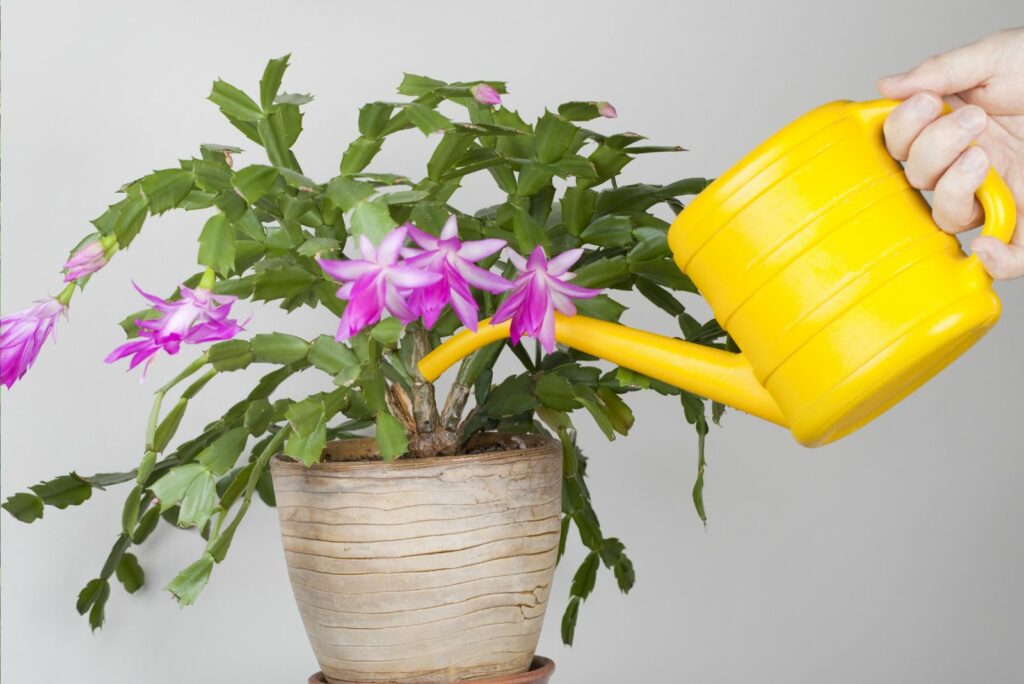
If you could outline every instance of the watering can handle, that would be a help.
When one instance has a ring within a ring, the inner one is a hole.
[[[980,235],[988,237],[994,237],[1006,243],[1010,242],[1016,228],[1016,203],[1011,190],[994,169],[990,168],[984,180],[975,193],[982,207],[984,214],[984,221]],[[885,119],[892,110],[903,102],[896,100],[878,100],[853,105],[864,107],[868,115],[867,119],[871,125],[876,126],[880,136]],[[944,104],[943,110],[946,114],[952,111],[948,104]]]
[[[990,168],[984,180],[975,193],[982,207],[984,214],[984,222],[980,235],[994,237],[1006,243],[1010,242],[1016,227],[1016,208],[1014,196],[1005,181],[998,175],[994,169]]]

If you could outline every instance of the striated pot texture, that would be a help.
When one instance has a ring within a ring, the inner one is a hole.
[[[561,504],[561,448],[559,442],[534,435],[482,434],[470,441],[466,455],[381,462],[374,439],[341,440],[328,444],[322,462],[309,467],[281,456],[274,457],[271,467],[285,555],[292,587],[308,636],[325,679],[332,684],[407,683],[438,684],[524,673],[531,667],[557,559]]]

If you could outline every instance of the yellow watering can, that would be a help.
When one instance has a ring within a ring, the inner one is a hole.
[[[810,447],[829,443],[866,424],[932,377],[982,337],[999,317],[1000,303],[978,258],[965,256],[957,240],[934,225],[928,203],[905,179],[901,165],[886,152],[882,132],[884,118],[899,102],[884,100],[865,102],[836,101],[809,112],[767,140],[709,186],[674,221],[667,236],[676,264],[695,281],[721,324],[744,351],[736,354],[581,316],[556,316],[555,335],[559,343],[790,428],[797,442]],[[509,322],[492,327],[484,322],[476,333],[462,331],[421,360],[420,370],[429,381],[477,348],[508,336]],[[976,194],[986,214],[982,234],[1009,241],[1015,226],[1015,201],[1004,181],[991,171]]]

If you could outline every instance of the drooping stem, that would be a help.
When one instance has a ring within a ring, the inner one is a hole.
[[[206,548],[217,563],[221,562],[225,556],[233,538],[234,534],[250,507],[253,495],[261,477],[268,464],[271,457],[275,455],[292,429],[286,424],[272,438],[266,445],[254,463],[249,475],[242,497],[242,502],[234,517],[226,528],[221,529],[222,524],[228,513],[226,509],[221,509],[215,525],[216,532],[212,534]]]
[[[204,354],[191,363],[177,375],[155,392],[154,400],[147,424],[146,439],[146,451],[153,450],[162,401],[165,395],[175,386],[195,373],[207,363],[208,355]]]

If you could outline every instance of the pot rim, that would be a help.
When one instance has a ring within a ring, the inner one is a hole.
[[[328,470],[349,470],[391,468],[400,469],[463,464],[469,462],[476,462],[506,459],[510,456],[520,457],[526,459],[539,456],[547,456],[553,451],[561,452],[561,444],[559,440],[539,434],[494,432],[484,432],[473,436],[470,441],[482,437],[488,441],[498,438],[515,438],[524,440],[526,444],[524,448],[468,454],[455,454],[447,456],[423,457],[418,458],[404,456],[385,462],[378,457],[372,460],[328,461],[319,461],[308,466],[281,453],[275,454],[271,460],[272,469],[285,469],[306,472],[313,469]],[[325,451],[329,451],[332,445],[359,446],[376,445],[375,437],[358,437],[360,438],[332,440],[325,445]]]

